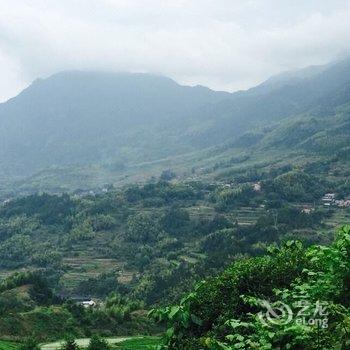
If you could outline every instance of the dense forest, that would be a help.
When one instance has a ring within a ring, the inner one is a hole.
[[[348,180],[331,181],[322,176],[317,176],[309,170],[284,166],[280,168],[272,166],[269,171],[263,170],[240,172],[229,182],[179,181],[167,170],[160,178],[143,185],[133,185],[122,188],[107,187],[98,194],[80,191],[70,194],[54,195],[42,193],[11,199],[0,207],[0,271],[2,278],[0,300],[0,333],[14,340],[32,336],[39,340],[59,339],[69,335],[76,337],[87,337],[95,333],[105,336],[135,334],[154,334],[162,331],[163,324],[157,325],[152,318],[147,317],[148,310],[176,303],[199,281],[221,273],[235,261],[240,267],[251,256],[259,263],[261,256],[270,251],[271,244],[284,247],[291,240],[302,242],[307,248],[313,244],[330,244],[333,240],[334,227],[349,219],[350,209],[335,205],[325,206],[323,200],[324,193],[335,192],[339,201],[347,196]],[[283,271],[267,266],[266,271],[274,271],[278,280],[280,273],[289,277],[283,287],[294,280],[306,266],[298,266],[298,272]],[[98,305],[93,308],[84,308],[78,300],[94,300]],[[253,260],[253,265],[257,267],[260,275],[263,268]],[[255,281],[255,275],[250,277],[254,286],[263,284]],[[273,276],[260,276],[269,281]],[[216,321],[208,319],[209,323],[214,325]],[[282,288],[277,281],[275,288]]]

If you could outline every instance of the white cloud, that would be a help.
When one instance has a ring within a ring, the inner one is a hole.
[[[325,63],[348,51],[350,39],[350,7],[348,1],[324,0],[263,0],[259,1],[215,0],[63,0],[18,0],[11,3],[5,0],[0,0],[0,72],[2,79],[0,86],[0,99],[9,98],[38,76],[46,76],[65,69],[91,69],[141,71],[162,73],[184,83],[207,85],[214,88],[232,90],[249,87],[278,72],[308,65]]]

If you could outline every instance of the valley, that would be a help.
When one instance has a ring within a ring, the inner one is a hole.
[[[19,95],[0,106],[1,167],[0,196],[0,339],[25,344],[31,340],[49,349],[68,337],[76,339],[80,346],[87,346],[95,334],[107,339],[124,339],[114,349],[142,349],[165,341],[169,349],[222,349],[245,348],[266,349],[286,341],[292,331],[300,335],[300,343],[292,344],[296,350],[308,342],[308,328],[283,329],[271,334],[251,317],[259,312],[258,300],[265,297],[271,302],[289,302],[304,292],[313,303],[322,298],[336,307],[331,320],[335,335],[347,341],[336,327],[336,319],[347,327],[348,224],[350,220],[350,94],[350,59],[316,69],[275,77],[252,89],[234,93],[218,92],[200,86],[192,87],[180,85],[168,78],[144,74],[85,72],[64,72],[35,82]],[[335,341],[331,332],[324,331],[320,336],[326,345]],[[16,348],[15,343],[1,342],[0,349],[11,350]],[[250,330],[230,333],[230,328]],[[324,283],[332,294],[320,288]],[[282,298],[276,289],[286,290]]]

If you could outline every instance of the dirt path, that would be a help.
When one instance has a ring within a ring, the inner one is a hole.
[[[54,342],[41,345],[41,350],[58,350],[64,342],[64,339],[60,341]],[[105,338],[106,341],[110,344],[116,344],[132,338],[135,338],[133,337],[117,337],[113,338]],[[91,338],[80,338],[82,339],[77,339],[75,340],[78,346],[84,348],[88,346],[90,339]]]

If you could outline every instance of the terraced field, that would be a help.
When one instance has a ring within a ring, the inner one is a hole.
[[[9,276],[15,272],[24,272],[30,270],[26,268],[19,268],[17,269],[0,269],[0,280]]]
[[[215,212],[214,208],[202,205],[198,206],[194,206],[187,209],[191,219],[195,218],[204,219],[210,219],[214,217],[215,216]]]
[[[264,213],[265,209],[263,208],[241,207],[238,209],[236,209],[230,212],[228,216],[229,216],[232,221],[233,221],[237,220],[239,225],[251,225],[255,223],[258,217]]]
[[[350,222],[350,208],[333,208],[334,211],[331,217],[327,218],[324,222],[326,231],[329,232],[335,232],[336,229]]]
[[[87,256],[86,257],[86,253],[84,257],[70,257],[64,258],[63,262],[68,268],[66,273],[62,276],[61,281],[62,285],[67,289],[72,289],[79,285],[79,283],[90,278],[96,277],[102,273],[106,273],[108,272],[115,271],[119,273],[118,281],[122,283],[126,283],[132,279],[135,272],[133,271],[125,270],[124,264],[117,260],[113,259],[96,258]]]

